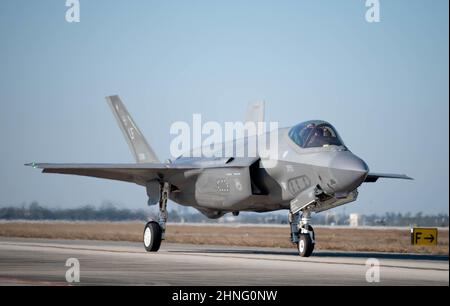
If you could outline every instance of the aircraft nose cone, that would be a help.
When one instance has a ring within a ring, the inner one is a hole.
[[[336,193],[347,193],[353,191],[363,183],[369,171],[367,164],[361,159],[352,153],[347,151],[348,152],[341,152],[334,157],[330,162],[330,170],[333,182],[333,188]]]

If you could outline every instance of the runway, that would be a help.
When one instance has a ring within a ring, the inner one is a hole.
[[[77,258],[80,264],[80,285],[173,285],[178,286],[215,285],[224,286],[254,285],[258,286],[275,285],[449,285],[449,265],[448,256],[438,256],[373,253],[353,253],[317,251],[311,258],[300,258],[297,254],[295,248],[289,249],[173,244],[164,243],[158,253],[146,253],[141,243],[97,241],[0,238],[0,285],[74,285],[66,282],[65,275],[68,268],[65,264],[68,258]],[[380,264],[380,282],[370,283],[366,281],[366,273],[369,268],[365,265],[368,258],[377,258]]]

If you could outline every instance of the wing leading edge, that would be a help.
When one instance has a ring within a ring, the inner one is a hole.
[[[42,173],[48,173],[67,174],[92,177],[106,179],[116,180],[140,184],[144,184],[145,182],[156,178],[163,177],[182,171],[191,169],[187,167],[169,168],[164,166],[164,164],[99,164],[59,164],[37,163],[25,164],[34,168],[42,169]]]
[[[41,169],[43,173],[48,173],[67,174],[122,181],[145,185],[149,180],[160,179],[170,182],[174,176],[187,176],[191,175],[193,171],[198,174],[202,169],[215,168],[249,167],[256,159],[244,158],[230,158],[220,159],[212,158],[210,159],[200,159],[195,161],[178,163],[159,163],[105,164],[69,164],[47,163],[31,163],[26,165],[34,168]]]

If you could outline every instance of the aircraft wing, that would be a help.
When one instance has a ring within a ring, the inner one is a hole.
[[[156,179],[163,179],[170,182],[172,177],[181,175],[184,176],[189,175],[189,171],[197,173],[204,169],[213,168],[238,167],[248,167],[257,159],[247,158],[202,158],[191,162],[169,163],[154,163],[110,164],[66,164],[44,163],[31,163],[26,165],[35,168],[42,169],[42,173],[50,173],[67,174],[107,179],[136,183],[142,185],[151,180]]]
[[[138,183],[143,182],[157,178],[161,175],[169,176],[171,172],[177,172],[174,168],[169,169],[164,167],[160,164],[60,164],[38,163],[26,164],[35,168],[42,169],[42,173],[50,173],[67,174],[92,177]]]
[[[403,174],[396,174],[378,173],[369,173],[364,182],[375,182],[380,178],[385,178],[402,179],[413,180],[413,178]]]

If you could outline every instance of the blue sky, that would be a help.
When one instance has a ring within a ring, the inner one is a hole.
[[[17,205],[35,200],[50,206],[69,207],[111,200],[125,207],[146,207],[145,189],[131,184],[78,177],[46,175],[22,165],[26,162],[132,162],[132,156],[104,100],[105,95],[120,94],[134,118],[162,160],[169,156],[170,124],[178,120],[191,121],[193,113],[201,113],[204,120],[235,121],[242,119],[248,102],[266,100],[267,121],[278,121],[282,127],[310,119],[325,119],[335,126],[350,149],[368,163],[372,171],[404,173],[414,177],[415,181],[386,180],[361,186],[359,201],[346,206],[346,212],[381,213],[386,211],[401,212],[448,213],[449,153],[448,130],[449,95],[448,0],[409,0],[381,1],[381,23],[365,22],[365,1],[350,0],[342,1],[141,1],[81,0],[81,22],[68,24],[65,20],[65,0],[31,1],[0,1],[0,90],[1,94],[0,131],[0,205]]]

